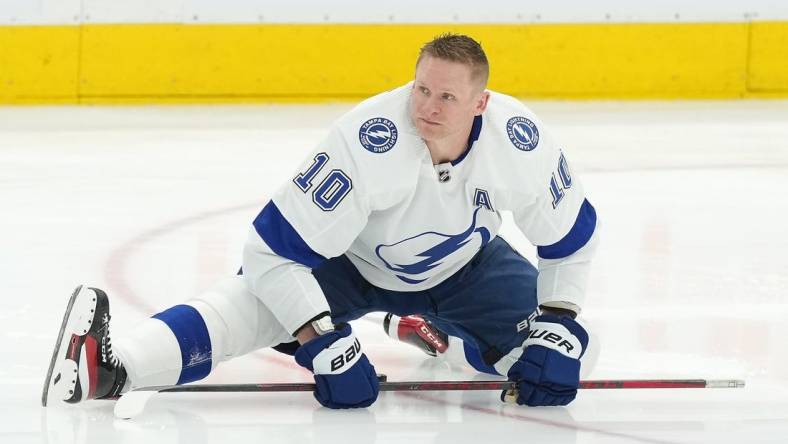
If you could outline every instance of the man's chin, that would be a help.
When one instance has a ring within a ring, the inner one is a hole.
[[[440,129],[435,127],[424,124],[421,124],[417,126],[418,133],[424,141],[429,141],[441,138],[442,135]]]

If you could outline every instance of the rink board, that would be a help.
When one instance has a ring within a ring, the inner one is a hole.
[[[34,103],[307,102],[331,100],[355,100],[395,87],[411,79],[418,48],[436,34],[448,31],[467,33],[482,41],[492,65],[490,88],[522,97],[579,99],[586,98],[719,98],[788,96],[788,21],[766,22],[690,23],[522,24],[447,25],[443,24],[90,24],[67,26],[0,26],[0,103]]]

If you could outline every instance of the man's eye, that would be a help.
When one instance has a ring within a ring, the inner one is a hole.
[[[420,90],[423,94],[428,95],[429,95],[429,90],[425,87],[421,87]]]
[[[445,94],[443,97],[444,99],[450,101],[454,101],[456,97],[450,94]]]

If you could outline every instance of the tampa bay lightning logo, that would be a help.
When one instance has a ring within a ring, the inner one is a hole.
[[[375,251],[377,256],[383,261],[388,269],[394,272],[399,279],[408,284],[417,284],[429,279],[424,274],[441,265],[446,258],[463,247],[474,239],[478,239],[480,243],[479,249],[490,241],[490,233],[488,229],[482,226],[477,228],[477,216],[482,207],[478,207],[474,212],[471,224],[465,231],[455,235],[432,232],[426,232],[393,244],[385,245],[378,245]]]
[[[365,149],[373,153],[384,153],[393,148],[397,141],[398,133],[396,126],[393,122],[385,118],[378,117],[367,120],[360,128],[359,133],[359,141]]]
[[[527,118],[520,116],[516,116],[508,120],[507,125],[507,133],[510,140],[517,149],[524,151],[530,151],[536,148],[539,141],[539,132],[535,124]]]

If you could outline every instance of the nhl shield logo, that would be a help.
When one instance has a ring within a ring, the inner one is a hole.
[[[517,149],[524,151],[531,151],[537,147],[539,140],[539,132],[535,124],[527,118],[521,116],[511,117],[507,123],[507,133],[510,140]]]
[[[359,141],[365,149],[373,153],[384,153],[393,148],[397,141],[398,133],[396,126],[393,122],[385,118],[378,117],[367,120],[360,128],[359,133]]]

